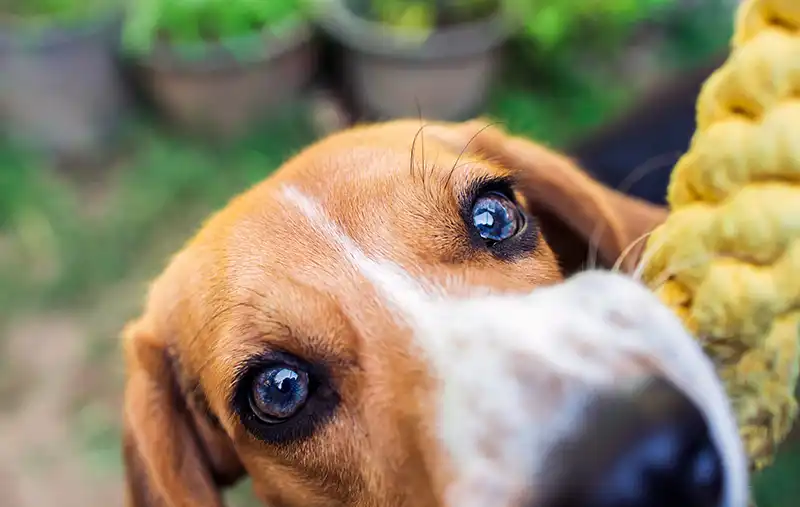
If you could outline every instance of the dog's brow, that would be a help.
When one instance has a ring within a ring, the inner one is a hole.
[[[377,289],[387,304],[402,315],[407,324],[412,324],[419,316],[429,298],[434,295],[442,293],[442,289],[432,283],[417,279],[400,266],[388,260],[373,258],[365,252],[332,220],[327,216],[318,202],[294,187],[286,186],[283,190],[283,197],[298,209],[317,233],[327,241],[329,246],[341,255],[347,266],[366,279]]]
[[[346,258],[350,265],[356,267],[366,256],[350,237],[326,215],[319,203],[296,188],[291,186],[284,186],[283,191],[283,197],[290,203],[297,208],[315,230],[328,241],[329,245],[333,247]]]

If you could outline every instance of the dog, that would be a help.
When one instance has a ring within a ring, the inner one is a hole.
[[[128,507],[220,507],[223,489],[248,475],[256,496],[269,507],[744,507],[747,502],[747,465],[732,412],[710,361],[672,313],[635,279],[646,234],[665,219],[667,210],[624,195],[593,181],[565,156],[483,121],[422,123],[411,119],[354,127],[316,142],[209,219],[151,285],[145,308],[122,332],[127,372],[124,399],[124,456]]]

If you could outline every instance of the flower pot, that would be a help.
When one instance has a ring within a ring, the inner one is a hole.
[[[0,130],[29,147],[55,156],[57,160],[78,159],[83,163],[105,159],[114,149],[130,104],[129,95],[118,66],[117,57],[121,25],[119,16],[116,12],[79,23],[55,25],[37,29],[12,19],[0,21]]]
[[[278,34],[262,33],[220,43],[200,43],[192,47],[158,42],[148,56],[138,62],[144,90],[151,96],[156,107],[175,126],[192,134],[209,135],[217,139],[226,140],[243,135],[251,125],[264,120],[271,110],[297,97],[311,80],[316,65],[310,27],[305,22],[296,22]]]
[[[430,34],[401,32],[354,14],[342,0],[331,0],[318,5],[319,22],[322,28],[341,45],[345,84],[349,89],[350,98],[360,115],[372,120],[422,116],[432,119],[447,120],[464,120],[479,114],[485,103],[500,63],[500,47],[510,33],[507,18],[502,12],[487,20],[439,28]]]

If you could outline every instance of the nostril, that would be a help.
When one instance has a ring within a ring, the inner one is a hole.
[[[683,478],[683,486],[688,493],[688,504],[702,506],[719,504],[721,500],[723,487],[723,467],[720,455],[712,443],[708,442],[697,451],[690,459]]]
[[[550,476],[546,490],[546,507],[718,507],[722,500],[724,482],[723,463],[702,413],[687,397],[669,383],[660,380],[653,382],[644,389],[631,395],[602,397],[595,400],[585,415],[586,424],[577,437],[561,446],[552,457],[555,474]]]
[[[594,497],[588,504],[593,506],[614,507],[631,506],[654,507],[662,505],[678,505],[686,507],[716,507],[720,501],[722,488],[721,460],[713,445],[700,428],[692,425],[670,422],[661,427],[657,426],[631,441],[628,448],[621,448],[618,456],[609,459],[609,466],[605,475],[596,486]]]

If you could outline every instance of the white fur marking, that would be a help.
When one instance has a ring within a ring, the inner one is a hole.
[[[715,443],[721,451],[727,474],[725,506],[742,507],[747,503],[747,472],[743,449],[730,406],[710,361],[671,311],[664,307],[649,290],[623,275],[605,272],[592,272],[580,274],[562,284],[536,290],[526,296],[494,296],[456,300],[430,301],[428,308],[432,325],[420,336],[443,380],[440,436],[460,469],[451,505],[483,507],[489,505],[509,505],[538,477],[553,446],[563,437],[580,429],[583,403],[603,390],[628,388],[631,382],[643,381],[654,375],[663,375],[690,396],[707,416]],[[500,456],[488,456],[481,445],[488,439],[494,439]],[[647,369],[637,357],[657,366],[657,370]],[[625,324],[608,317],[613,313],[622,317]],[[522,363],[531,365],[521,374],[518,369]],[[555,386],[562,391],[554,396]]]
[[[413,319],[425,314],[424,303],[428,294],[440,293],[440,289],[433,285],[416,280],[398,265],[389,261],[371,258],[336,224],[328,217],[318,203],[294,187],[288,186],[283,188],[283,195],[286,200],[295,205],[316,231],[326,239],[333,248],[343,256],[345,261],[359,272],[373,284],[392,307],[402,313],[408,324],[413,326]]]
[[[282,193],[349,264],[371,282],[412,329],[416,340],[432,365],[432,374],[441,381],[438,395],[439,438],[456,469],[456,481],[450,492],[449,505],[455,507],[511,506],[538,475],[554,445],[570,432],[579,430],[584,402],[597,393],[659,373],[674,383],[696,402],[708,419],[714,439],[722,453],[727,475],[724,506],[745,507],[748,499],[748,481],[745,454],[728,400],[709,360],[673,314],[646,288],[619,273],[593,272],[580,274],[560,285],[536,290],[528,295],[482,295],[459,299],[446,297],[444,289],[414,278],[398,264],[369,257],[326,215],[318,203],[291,186]],[[645,371],[637,358],[655,364],[660,371]],[[613,321],[611,314],[621,315],[628,324]],[[523,364],[531,364],[523,373],[518,370]],[[487,441],[495,448],[487,454]]]

